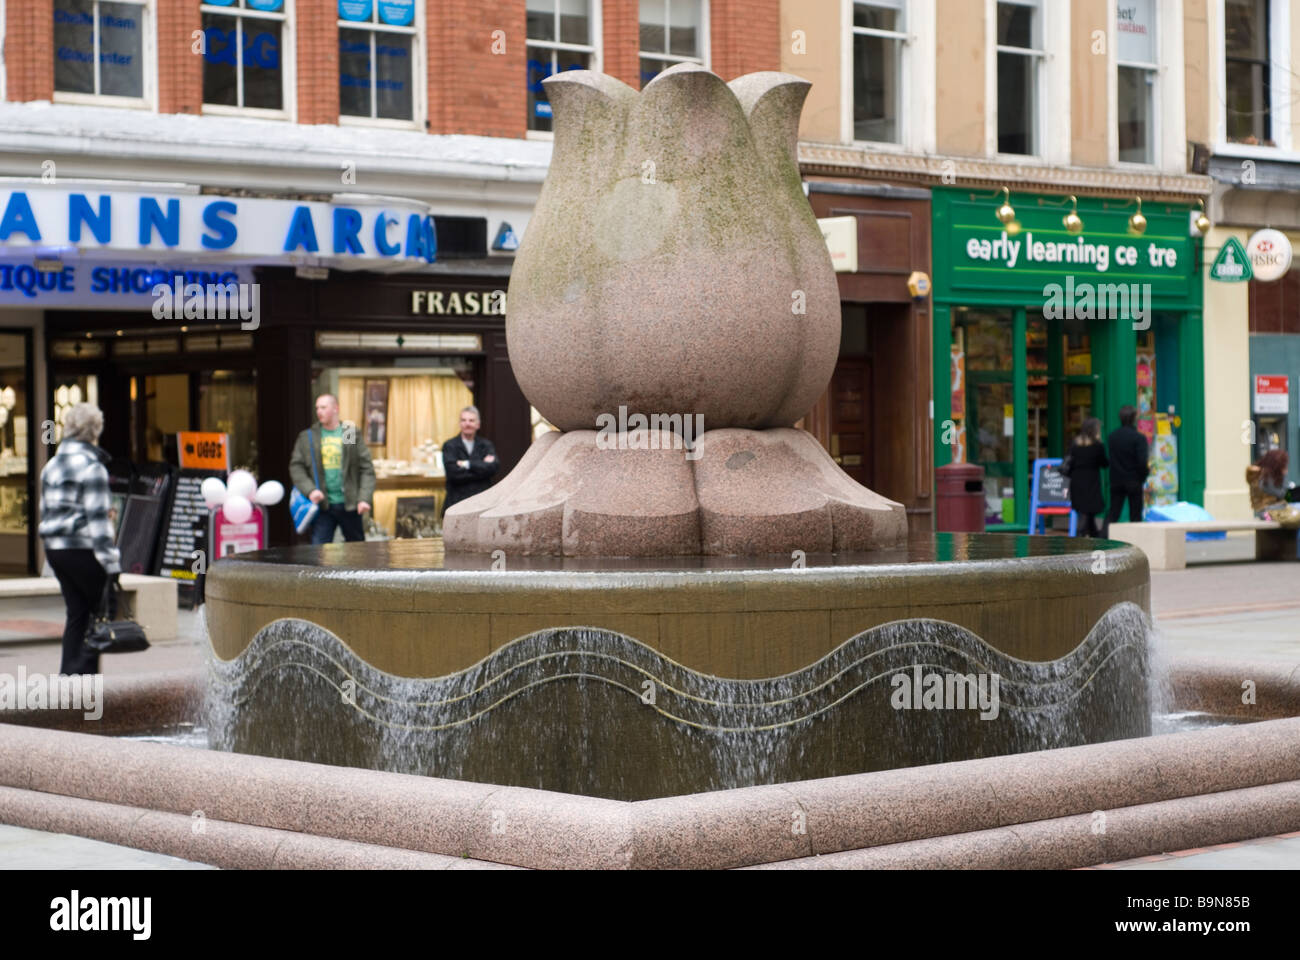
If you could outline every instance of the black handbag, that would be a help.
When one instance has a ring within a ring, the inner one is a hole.
[[[142,626],[135,621],[110,619],[115,613],[122,591],[115,578],[110,577],[105,586],[100,609],[90,625],[84,643],[98,653],[126,653],[146,650],[150,646]]]

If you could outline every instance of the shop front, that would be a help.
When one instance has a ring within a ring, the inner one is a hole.
[[[106,415],[101,443],[135,482],[136,466],[177,464],[177,433],[194,430],[227,434],[231,468],[246,467],[261,479],[288,481],[287,465],[293,437],[312,420],[313,391],[338,393],[345,416],[360,427],[384,476],[379,487],[438,500],[441,470],[430,449],[455,433],[456,411],[472,402],[484,406],[484,431],[514,463],[527,444],[528,409],[514,386],[504,348],[504,294],[512,258],[488,256],[486,217],[436,216],[421,202],[343,194],[332,200],[222,196],[170,184],[11,181],[0,192],[0,572],[33,572],[39,565],[35,533],[39,470],[60,437],[63,415],[78,401],[96,402]],[[504,377],[514,390],[516,423],[487,397]],[[291,536],[285,508],[270,511],[271,543],[286,543]],[[378,495],[388,536],[397,532],[397,498]],[[405,527],[425,531],[425,516],[414,509]],[[414,310],[413,289],[429,295]]]
[[[930,190],[923,188],[872,183],[809,180],[809,202],[828,236],[841,297],[841,330],[840,353],[832,381],[804,423],[848,475],[861,484],[905,506],[911,531],[929,531],[932,526],[932,473],[929,407],[930,385],[930,302],[925,289],[908,287],[930,272]]]
[[[1033,463],[1036,459],[1062,457],[1087,417],[1101,419],[1103,437],[1119,425],[1119,408],[1130,404],[1138,410],[1137,426],[1151,441],[1152,467],[1146,502],[1203,501],[1205,485],[1204,377],[1199,236],[1190,228],[1188,205],[1149,201],[1142,203],[1143,228],[1135,198],[1083,198],[937,188],[934,192],[934,452],[936,465],[964,461],[984,467],[987,529],[1028,530]]]

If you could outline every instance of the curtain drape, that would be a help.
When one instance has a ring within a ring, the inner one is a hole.
[[[457,376],[412,375],[388,377],[389,390],[386,444],[368,446],[374,458],[411,461],[415,459],[415,448],[428,440],[439,446],[459,432],[459,411],[472,403],[472,393]],[[364,422],[364,380],[374,378],[339,376],[340,417],[361,426]]]

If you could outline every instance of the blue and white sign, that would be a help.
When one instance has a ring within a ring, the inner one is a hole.
[[[284,0],[247,0],[247,6],[253,9],[264,12],[276,12],[282,9]]]
[[[373,9],[373,0],[338,0],[338,10],[340,19],[357,22],[367,22],[371,20]]]
[[[407,261],[413,266],[436,260],[436,235],[428,206],[413,202],[404,205],[358,197],[355,203],[301,202],[290,200],[104,190],[101,184],[63,181],[59,185],[9,180],[0,191],[0,260],[17,256],[56,257],[66,250],[84,254],[101,250],[130,255],[149,250],[166,256],[263,263],[299,263],[318,260],[343,269],[366,269],[380,262]]]
[[[219,6],[230,6],[234,4],[236,0],[203,0],[204,3],[208,5]]]
[[[251,284],[254,279],[252,267],[242,266],[69,261],[56,271],[38,271],[29,258],[21,261],[0,261],[0,305],[39,307],[99,307],[107,309],[150,309],[155,300],[152,291],[157,284],[172,285],[178,276],[183,278],[182,285],[197,284],[206,288],[210,285]]]
[[[399,26],[410,26],[413,20],[415,9],[413,0],[378,0],[380,20],[385,24]]]

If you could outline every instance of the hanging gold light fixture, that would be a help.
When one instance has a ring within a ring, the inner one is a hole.
[[[1002,188],[1003,196],[1003,203],[997,208],[996,215],[999,222],[1005,226],[1008,226],[1014,222],[1016,218],[1015,210],[1011,205],[1009,201],[1009,188],[1005,187]]]
[[[1142,213],[1142,200],[1140,196],[1136,198],[1137,208],[1137,212],[1130,217],[1128,223],[1129,233],[1140,237],[1145,231],[1147,227],[1147,219]]]
[[[1196,218],[1194,222],[1195,229],[1203,236],[1207,233],[1211,226],[1211,222],[1205,212],[1205,202],[1203,198],[1198,200],[1201,212]]]
[[[1072,205],[1071,211],[1063,217],[1063,224],[1068,233],[1072,235],[1078,235],[1082,233],[1084,228],[1084,224],[1077,211],[1077,197],[1072,195],[1069,199]]]

